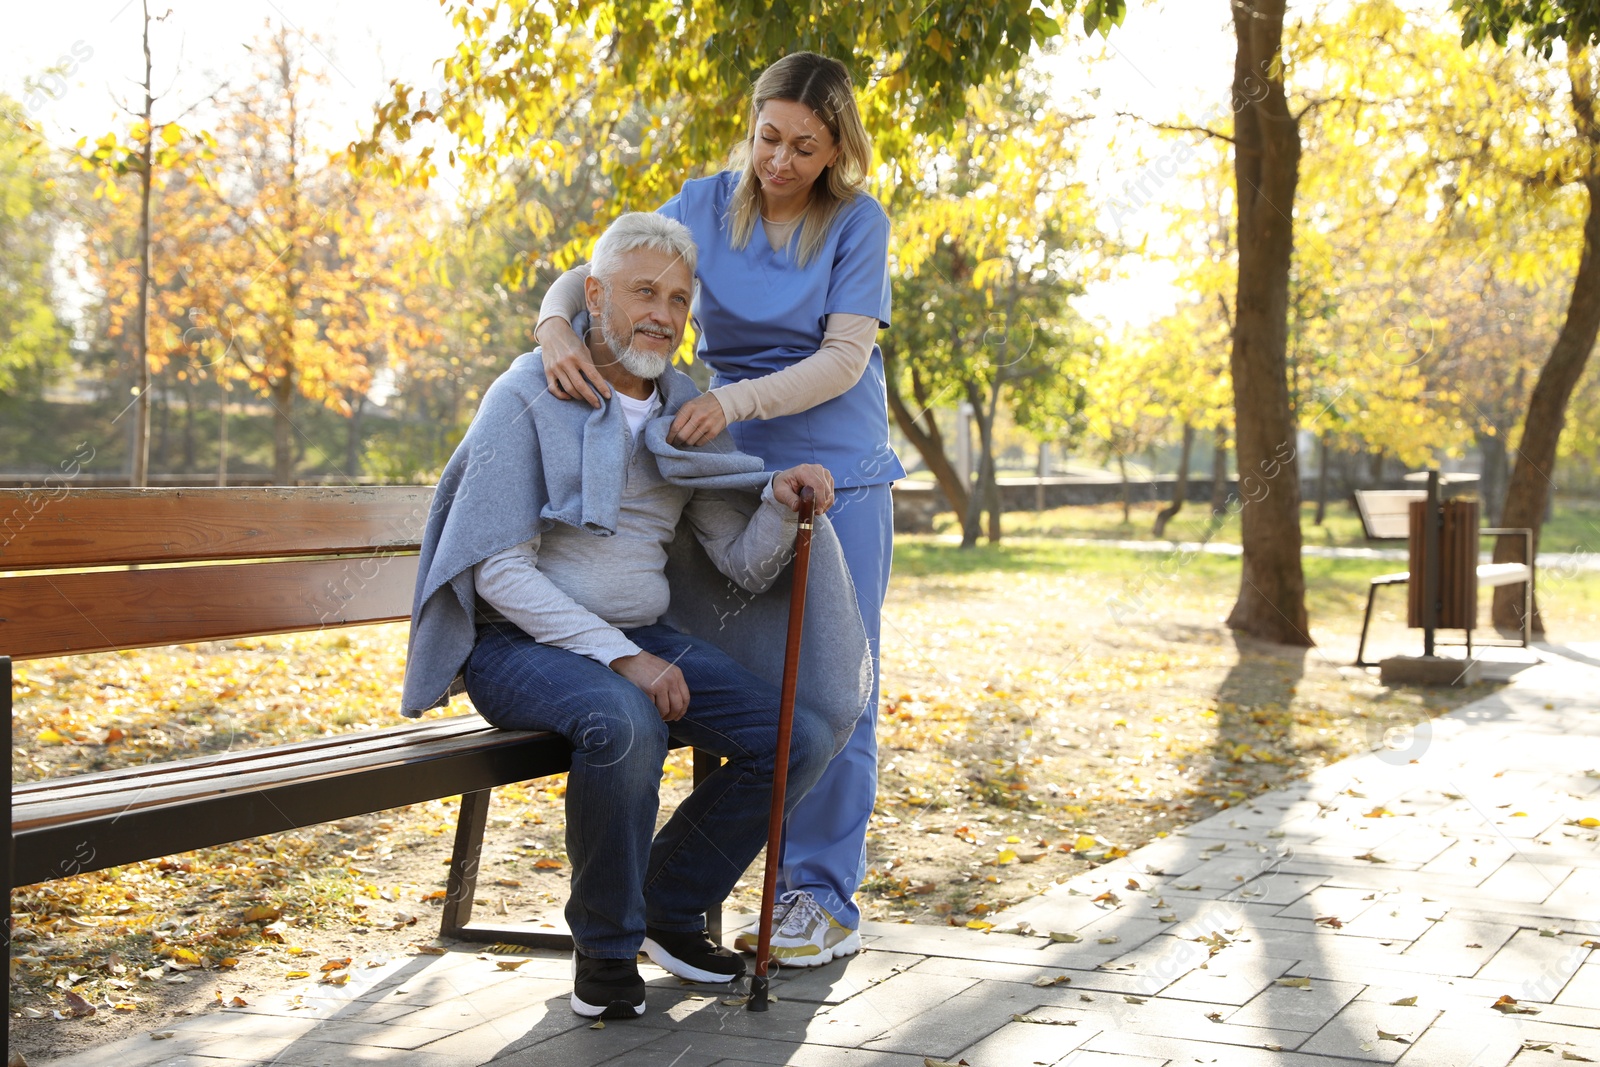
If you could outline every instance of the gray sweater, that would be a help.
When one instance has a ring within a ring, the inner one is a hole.
[[[605,403],[600,410],[550,396],[538,352],[523,355],[489,388],[469,429],[442,474],[427,515],[421,547],[401,711],[413,717],[461,692],[461,671],[476,641],[474,567],[485,559],[563,526],[600,539],[614,537],[620,522],[629,443],[620,403]],[[664,568],[672,602],[662,621],[710,641],[755,674],[776,686],[783,675],[790,568],[786,565],[766,593],[754,594],[729,581],[710,561],[701,541],[681,523]],[[840,544],[825,516],[819,516],[814,534],[799,679],[799,699],[830,722],[838,750],[849,737],[871,690],[871,666],[864,630]],[[643,439],[664,481],[694,491],[730,491],[729,503],[748,516],[763,507],[756,495],[770,480],[759,459],[737,451],[726,431],[706,446],[682,450],[666,440],[674,412],[699,391],[685,374],[670,368],[659,381],[665,414],[645,424]]]
[[[633,439],[616,532],[608,538],[561,525],[477,564],[473,572],[480,622],[510,622],[540,642],[587,656],[604,665],[642,650],[619,631],[654,624],[668,611],[671,595],[664,567],[681,518],[685,518],[716,568],[749,593],[764,593],[776,578],[794,541],[797,516],[772,497],[770,482],[762,494],[763,504],[748,519],[722,492],[691,489],[664,481],[651,451]]]

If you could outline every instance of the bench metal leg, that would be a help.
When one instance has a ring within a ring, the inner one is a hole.
[[[441,937],[481,943],[498,943],[570,951],[574,945],[569,934],[535,930],[525,924],[471,923],[476,882],[480,867],[482,847],[492,790],[482,790],[463,795],[451,863],[441,926]]]
[[[722,766],[722,758],[695,748],[692,757],[693,783],[696,787]],[[710,940],[721,945],[724,933],[722,908],[719,906],[709,910],[706,915],[707,932]]]
[[[1363,623],[1355,665],[1359,667],[1365,667],[1374,665],[1364,660],[1364,651],[1374,607],[1376,591],[1379,587],[1377,583],[1372,583],[1369,587],[1369,595],[1365,611]]]
[[[459,937],[470,921],[473,908],[476,882],[492,789],[463,794],[448,876],[441,926],[441,937]]]
[[[574,947],[570,934],[536,930],[524,924],[471,922],[476,882],[480,867],[482,847],[492,790],[483,790],[463,795],[449,873],[440,931],[441,937],[484,943],[502,943],[567,951]],[[692,757],[693,780],[696,787],[722,765],[722,758],[696,749]],[[723,935],[722,909],[718,907],[708,911],[706,918],[708,934],[714,942],[721,943]]]

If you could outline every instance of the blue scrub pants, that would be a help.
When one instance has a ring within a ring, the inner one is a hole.
[[[876,727],[879,698],[879,661],[881,610],[889,580],[893,543],[893,510],[890,484],[839,489],[827,515],[840,541],[853,582],[873,661],[873,684],[870,698],[845,748],[833,757],[818,781],[788,816],[782,855],[782,874],[787,890],[807,890],[843,927],[859,928],[861,914],[853,898],[866,873],[865,838],[877,791],[877,758]]]

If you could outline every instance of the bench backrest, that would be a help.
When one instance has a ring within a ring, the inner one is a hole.
[[[241,488],[0,490],[0,656],[23,659],[266,635],[407,619],[410,614],[419,545],[433,493],[431,486],[329,488]]]
[[[1409,535],[1409,508],[1412,502],[1426,500],[1427,495],[1425,490],[1356,490],[1355,496],[1365,535],[1370,540],[1407,540]]]

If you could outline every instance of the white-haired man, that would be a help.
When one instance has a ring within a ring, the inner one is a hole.
[[[406,710],[435,706],[460,682],[482,716],[501,728],[556,730],[574,746],[565,804],[573,891],[565,912],[575,941],[573,1009],[584,1016],[627,1017],[644,1013],[646,991],[634,960],[641,948],[658,964],[686,980],[727,983],[744,975],[742,960],[707,937],[704,913],[721,902],[764,844],[776,745],[777,689],[716,646],[660,621],[679,598],[667,577],[669,546],[685,523],[717,569],[749,593],[763,593],[774,583],[792,547],[801,487],[815,490],[819,512],[832,502],[832,477],[810,464],[770,475],[724,440],[709,449],[683,449],[664,441],[672,412],[699,392],[670,362],[684,331],[692,297],[695,246],[685,226],[659,215],[635,213],[622,216],[597,243],[587,289],[589,350],[614,395],[600,410],[548,394],[538,351],[522,358],[492,387],[440,484],[424,543],[406,684]],[[803,702],[796,710],[788,775],[790,805],[802,797],[827,765],[844,722]],[[727,757],[655,835],[658,783],[670,739]],[[469,648],[462,643],[457,616],[473,623]],[[738,502],[731,485],[761,490]]]

